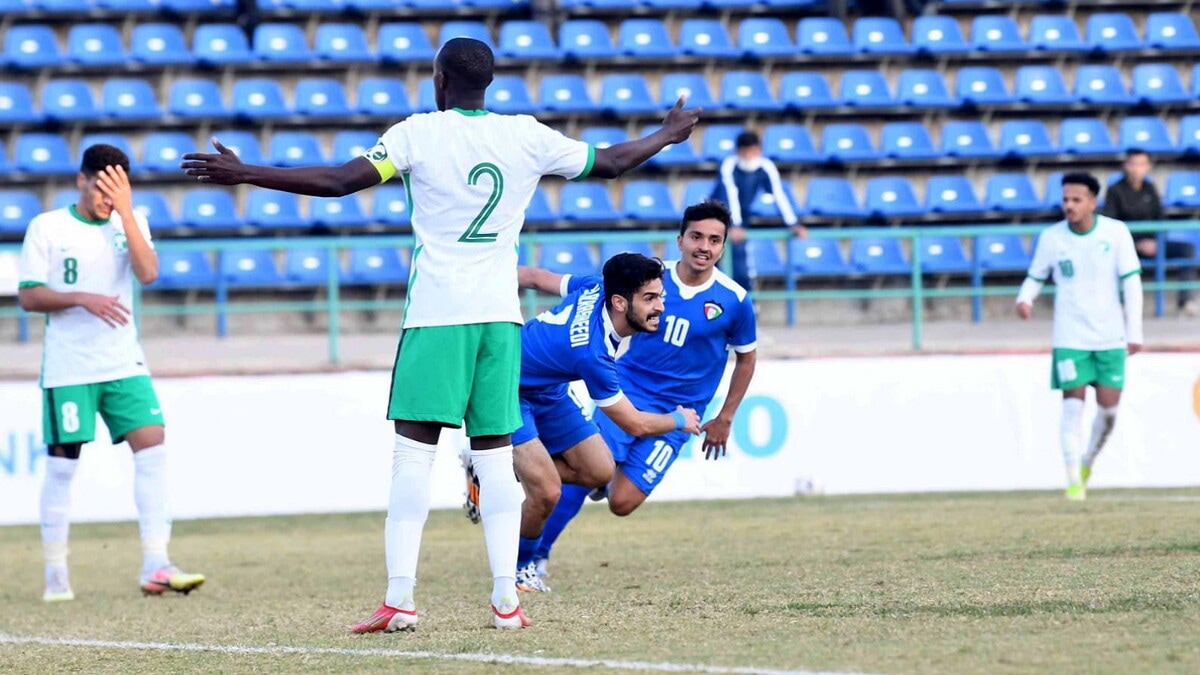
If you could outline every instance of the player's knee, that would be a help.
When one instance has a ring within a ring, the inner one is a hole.
[[[633,513],[641,504],[643,500],[623,497],[615,497],[610,495],[608,502],[611,513],[617,516],[624,517]]]
[[[615,463],[610,456],[602,460],[597,461],[588,466],[587,470],[582,477],[584,487],[597,488],[601,488],[609,484],[614,476],[615,468]]]
[[[48,447],[48,453],[50,456],[76,460],[80,457],[83,443],[66,443],[64,444],[53,445]]]
[[[541,515],[546,516],[552,513],[561,495],[561,483],[547,481],[542,485],[527,486],[527,503]]]

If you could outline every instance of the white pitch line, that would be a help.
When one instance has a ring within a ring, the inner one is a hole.
[[[634,670],[679,673],[698,673],[716,675],[866,675],[844,672],[770,669],[751,667],[730,667],[683,663],[630,661],[528,656],[505,654],[469,653],[447,653],[377,648],[352,648],[224,645],[216,644],[144,642],[19,636],[0,633],[0,644],[25,644],[147,651],[212,652],[228,654],[299,655],[327,655],[361,657],[389,657],[511,665],[544,666],[579,668],[605,668],[617,670]]]

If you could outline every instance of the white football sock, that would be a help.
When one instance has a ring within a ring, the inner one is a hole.
[[[170,564],[167,549],[171,533],[171,523],[167,503],[167,474],[165,445],[157,445],[132,453],[135,469],[135,501],[139,515],[139,525],[143,554],[143,574],[148,574]]]
[[[1091,467],[1109,438],[1114,428],[1117,414],[1117,405],[1108,408],[1099,407],[1093,426],[1087,453],[1083,461],[1084,466]]]
[[[395,440],[391,486],[385,531],[385,553],[388,576],[388,588],[384,603],[391,607],[408,609],[412,606],[416,572],[423,528],[430,508],[431,474],[437,447],[430,444],[421,443],[397,434]]]
[[[1063,403],[1063,409],[1061,423],[1061,443],[1068,481],[1068,485],[1078,485],[1082,483],[1081,475],[1082,435],[1082,426],[1081,422],[1084,405],[1084,400],[1072,398],[1064,398]]]
[[[46,459],[46,471],[43,483],[40,504],[41,530],[48,579],[51,567],[65,569],[67,564],[69,524],[70,488],[79,460],[49,456]]]
[[[480,511],[489,561],[494,581],[491,603],[502,611],[509,611],[519,605],[515,584],[515,577],[520,533],[521,509],[525,496],[524,490],[515,477],[513,461],[513,449],[511,445],[495,449],[471,451],[472,464],[480,485]]]

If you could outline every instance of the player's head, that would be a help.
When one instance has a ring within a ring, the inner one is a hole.
[[[1141,149],[1130,149],[1127,153],[1123,168],[1125,177],[1132,183],[1139,185],[1144,181],[1151,168],[1151,161],[1149,153]]]
[[[637,332],[655,332],[664,308],[662,276],[664,268],[660,260],[635,253],[620,253],[609,259],[603,267],[604,288],[606,293],[605,306],[612,313],[624,316],[630,327]]]
[[[1065,174],[1062,179],[1063,195],[1062,207],[1067,220],[1073,224],[1090,223],[1094,215],[1100,190],[1100,184],[1091,174],[1083,172]]]
[[[726,237],[732,222],[729,209],[719,201],[709,200],[687,207],[681,221],[680,232],[677,242],[683,264],[695,274],[705,273],[714,267],[723,255]]]
[[[97,176],[109,166],[119,166],[128,174],[130,170],[130,163],[126,154],[118,148],[105,144],[97,144],[89,147],[84,151],[76,181],[77,186],[80,191],[80,197],[77,207],[85,217],[95,220],[106,220],[110,217],[113,207],[112,202],[97,185]]]
[[[750,131],[744,131],[737,136],[735,143],[736,151],[738,158],[744,161],[755,160],[762,156],[762,148],[760,139],[757,133]]]
[[[447,41],[440,49],[435,59],[433,80],[436,102],[439,110],[447,110],[447,92],[452,93],[455,98],[478,99],[481,105],[486,90],[493,80],[494,74],[494,56],[492,50],[484,42],[470,38],[458,37]]]

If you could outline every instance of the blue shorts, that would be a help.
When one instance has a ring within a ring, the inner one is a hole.
[[[649,496],[661,481],[666,472],[678,457],[682,448],[690,440],[690,435],[685,431],[674,431],[661,436],[641,438],[628,434],[603,414],[598,414],[596,418],[601,435],[611,450],[618,469],[644,494]]]
[[[534,439],[539,439],[551,455],[556,455],[570,449],[587,438],[599,433],[597,426],[583,411],[579,403],[570,396],[568,388],[564,386],[559,390],[549,393],[530,394],[523,391],[520,397],[520,411],[523,425],[512,435],[513,446],[529,442]]]

